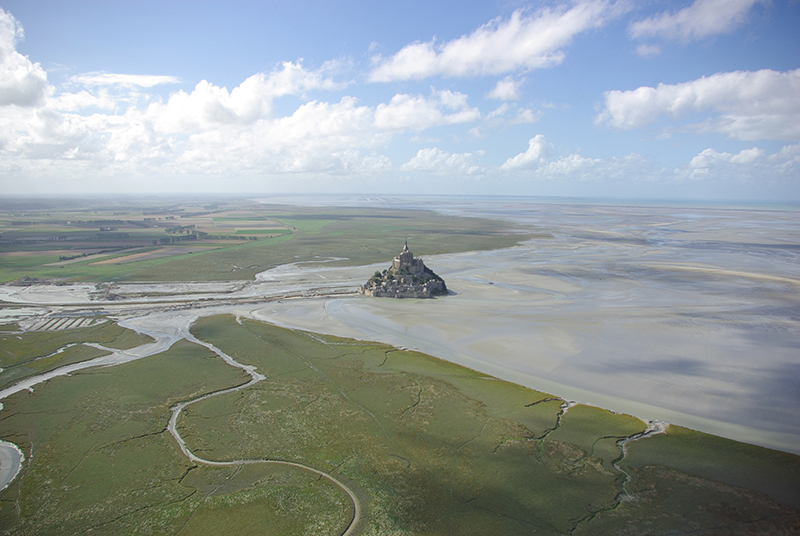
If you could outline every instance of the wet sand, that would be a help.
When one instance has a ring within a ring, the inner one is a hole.
[[[399,300],[358,297],[313,299],[316,293],[353,289],[389,263],[349,268],[302,264],[287,265],[259,274],[256,282],[116,285],[114,292],[122,296],[161,291],[172,296],[135,298],[106,307],[121,312],[138,302],[210,300],[198,314],[226,312],[263,319],[283,326],[378,341],[415,349],[552,394],[653,420],[657,419],[748,442],[800,453],[800,219],[797,212],[756,210],[528,204],[516,201],[427,205],[447,212],[509,220],[538,233],[549,233],[553,237],[532,240],[512,249],[426,257],[425,262],[446,280],[454,295],[433,300]],[[0,288],[0,297],[19,304],[101,304],[90,299],[94,285]],[[307,296],[253,305],[208,307],[214,300],[277,297],[290,294]]]
[[[524,217],[514,216],[539,230],[552,231],[554,239],[533,240],[513,249],[429,257],[425,262],[444,278],[455,295],[434,300],[401,300],[360,298],[274,303],[255,313],[260,318],[286,326],[381,341],[412,348],[560,396],[651,419],[658,419],[749,442],[800,453],[800,240],[800,220],[795,213],[762,211],[548,206]],[[298,267],[297,279],[310,276]]]
[[[4,489],[10,484],[20,471],[22,462],[24,461],[24,455],[15,444],[5,441],[0,441],[0,490]]]

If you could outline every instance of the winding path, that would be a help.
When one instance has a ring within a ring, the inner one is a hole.
[[[231,466],[249,464],[268,464],[281,465],[299,468],[325,478],[341,489],[350,497],[353,507],[353,516],[341,536],[349,536],[354,532],[361,518],[361,507],[360,502],[354,492],[331,474],[300,463],[282,460],[268,459],[246,459],[226,461],[218,461],[205,459],[197,456],[190,450],[177,430],[177,421],[182,410],[192,404],[216,396],[240,390],[253,385],[265,379],[263,375],[257,372],[255,367],[241,364],[214,346],[196,338],[188,330],[182,335],[186,340],[205,347],[216,354],[230,365],[242,369],[251,376],[251,380],[242,385],[205,394],[191,400],[178,403],[171,408],[172,413],[168,425],[168,430],[180,447],[182,452],[193,462],[211,466]]]
[[[241,364],[211,344],[199,340],[188,330],[198,315],[186,312],[184,313],[152,314],[117,322],[121,326],[152,337],[155,341],[127,350],[116,350],[92,343],[84,343],[111,353],[108,355],[58,368],[50,372],[25,379],[10,387],[0,391],[0,400],[23,390],[32,391],[34,386],[53,378],[70,374],[83,369],[121,364],[164,352],[181,339],[203,346],[213,352],[231,366],[242,369],[251,376],[251,380],[239,386],[213,392],[174,405],[171,409],[171,415],[167,428],[178,444],[184,455],[193,462],[211,466],[231,466],[249,464],[271,464],[282,465],[301,469],[328,480],[337,486],[349,496],[353,506],[353,516],[340,536],[349,536],[354,533],[361,518],[361,504],[354,492],[331,474],[301,463],[272,459],[250,459],[223,461],[207,460],[192,453],[177,430],[177,422],[181,411],[189,405],[215,396],[240,390],[264,380],[265,376],[257,372],[256,367]],[[9,485],[19,473],[24,455],[14,443],[0,442],[0,490]]]

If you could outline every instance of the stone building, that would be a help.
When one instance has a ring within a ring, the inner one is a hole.
[[[447,289],[444,280],[427,267],[421,258],[415,258],[405,242],[402,252],[394,258],[390,267],[382,272],[378,272],[358,289],[362,294],[374,297],[412,298],[429,298],[439,295],[447,295]]]

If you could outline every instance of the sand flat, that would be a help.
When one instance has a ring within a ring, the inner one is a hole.
[[[798,212],[658,207],[607,207],[529,204],[516,201],[513,211],[499,201],[444,207],[451,212],[509,220],[542,236],[509,249],[425,256],[425,263],[445,279],[454,295],[432,300],[400,300],[359,297],[286,299],[255,305],[201,309],[198,314],[229,312],[271,321],[282,326],[377,341],[414,349],[553,394],[650,419],[658,419],[741,440],[800,453],[800,292],[800,219]],[[242,288],[220,283],[116,285],[114,292],[124,295],[137,291],[173,293],[188,301],[202,297],[272,297],[358,287],[377,269],[388,267],[387,263],[347,268],[328,267],[325,262],[289,264],[262,273]],[[93,286],[1,287],[0,297],[19,303],[43,304],[88,302]],[[413,252],[414,236],[408,238]]]
[[[283,325],[347,336],[374,339],[416,349],[541,390],[650,419],[657,418],[727,436],[798,452],[800,441],[800,313],[800,218],[784,212],[624,207],[617,210],[550,206],[532,207],[530,217],[514,219],[553,232],[556,238],[531,240],[519,247],[502,250],[426,257],[426,263],[444,278],[455,295],[430,301],[354,298],[270,304],[256,315]]]

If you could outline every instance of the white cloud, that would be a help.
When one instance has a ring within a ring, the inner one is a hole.
[[[750,149],[745,149],[741,151],[737,154],[731,157],[731,162],[737,164],[748,164],[756,161],[765,155],[765,151],[756,147]]]
[[[75,84],[79,84],[85,86],[104,86],[113,85],[131,88],[136,87],[141,87],[148,88],[163,84],[172,84],[179,83],[179,79],[173,76],[155,75],[144,75],[124,74],[100,72],[91,72],[71,77],[70,81]]]
[[[658,37],[686,42],[699,39],[718,34],[730,32],[738,27],[744,22],[753,6],[758,3],[763,3],[767,0],[696,0],[693,4],[674,13],[664,12],[644,20],[632,24],[629,29],[630,35],[635,38]]]
[[[512,124],[527,124],[536,123],[540,121],[542,116],[542,111],[535,111],[527,108],[525,109],[518,109],[516,116],[509,122]]]
[[[502,103],[499,107],[484,115],[480,124],[468,131],[468,133],[471,137],[480,139],[485,137],[490,131],[500,129],[508,125],[529,124],[536,123],[540,121],[543,114],[541,110],[534,110],[527,108],[518,108],[515,104],[511,104],[507,101]]]
[[[602,160],[598,159],[585,158],[577,154],[571,154],[547,163],[538,170],[540,176],[545,178],[552,179],[557,177],[579,179],[587,179],[587,172],[602,163]]]
[[[339,103],[331,103],[312,101],[299,107],[291,116],[259,121],[253,129],[254,143],[257,150],[267,152],[281,150],[286,147],[304,150],[319,151],[323,150],[338,151],[358,147],[372,147],[388,139],[383,133],[375,129],[375,112],[371,107],[358,106],[354,97],[343,97]]]
[[[375,67],[370,75],[370,82],[384,82],[399,80],[419,79],[439,75],[454,77],[496,75],[521,69],[525,70],[549,67],[561,63],[565,56],[564,48],[570,44],[574,36],[585,31],[599,27],[625,10],[624,4],[601,0],[584,0],[568,6],[546,7],[529,16],[522,10],[515,11],[508,20],[496,19],[482,26],[470,34],[439,45],[435,41],[411,43],[389,58],[373,57]]]
[[[546,141],[543,135],[539,134],[529,140],[529,147],[525,152],[508,159],[499,169],[504,172],[515,174],[523,173],[528,180],[586,180],[593,177],[597,179],[600,175],[592,175],[600,168],[610,169],[616,165],[615,160],[604,162],[599,159],[586,158],[578,154],[571,154],[552,160],[548,159],[554,151],[553,145]]]
[[[506,101],[511,100],[518,100],[521,98],[520,89],[522,81],[515,81],[510,76],[498,81],[494,88],[485,96],[488,98]]]
[[[500,168],[506,170],[534,167],[540,165],[545,162],[548,154],[552,152],[552,145],[546,141],[543,135],[539,134],[529,140],[529,146],[526,151],[508,159]]]
[[[391,162],[387,157],[380,155],[372,155],[362,156],[358,150],[349,149],[335,152],[294,152],[280,159],[277,163],[274,172],[281,173],[302,173],[365,174],[386,172],[391,169]]]
[[[796,144],[794,145],[784,146],[778,154],[774,156],[777,159],[783,162],[787,162],[800,168],[800,144]],[[769,157],[773,158],[773,156]]]
[[[800,69],[786,72],[779,72],[766,69],[754,72],[742,71],[722,73],[675,85],[659,84],[656,88],[643,86],[631,91],[609,91],[605,93],[605,108],[595,119],[596,124],[605,124],[618,129],[640,128],[654,122],[664,114],[676,119],[691,113],[710,112],[719,115],[692,126],[696,131],[722,133],[732,138],[747,140],[768,139],[800,140],[800,79]]]
[[[421,130],[436,126],[472,122],[477,120],[482,116],[477,108],[470,108],[467,103],[467,96],[460,93],[447,90],[438,91],[434,90],[430,99],[420,95],[396,94],[388,104],[379,104],[375,110],[375,126],[380,130],[399,130],[408,129]]]
[[[22,28],[11,14],[0,9],[0,105],[34,106],[42,102],[47,94],[48,90],[47,75],[38,63],[33,63],[25,56],[16,51],[16,44],[23,36]]]
[[[800,143],[783,147],[779,152],[769,155],[762,149],[755,147],[743,150],[735,154],[720,152],[710,148],[700,152],[686,165],[675,170],[676,180],[705,181],[713,181],[721,183],[744,183],[768,185],[778,183],[791,183],[796,187],[800,170]]]
[[[268,74],[258,73],[248,78],[230,92],[226,88],[217,86],[204,80],[197,84],[191,94],[181,91],[171,94],[167,103],[152,103],[147,112],[160,132],[191,132],[211,128],[217,125],[241,123],[250,123],[271,113],[273,108],[273,100],[278,97],[291,94],[298,94],[317,89],[329,90],[342,87],[324,73],[330,69],[327,64],[317,71],[307,71],[300,63],[284,62],[280,68]]]
[[[500,106],[485,116],[487,120],[491,120],[496,118],[500,118],[508,112],[510,108],[509,104],[507,102],[503,102]]]
[[[119,98],[112,97],[107,91],[101,90],[96,94],[92,94],[84,90],[74,93],[64,93],[50,98],[47,102],[47,106],[63,112],[75,112],[92,108],[104,110],[113,110],[118,106]]]
[[[700,152],[687,163],[676,168],[669,168],[659,164],[657,160],[634,153],[621,157],[591,158],[574,153],[551,159],[547,155],[553,151],[541,134],[530,141],[528,151],[511,158],[499,168],[486,170],[487,176],[495,175],[505,181],[524,189],[533,183],[536,191],[571,192],[581,195],[643,195],[673,195],[678,187],[684,195],[705,197],[711,192],[718,192],[721,197],[736,197],[743,194],[758,198],[761,192],[796,192],[800,175],[800,143],[786,146],[772,155],[757,147],[747,148],[736,153],[720,152],[710,148]],[[766,198],[773,194],[765,193]],[[542,151],[545,146],[550,150]]]
[[[0,158],[12,159],[17,172],[65,175],[78,174],[119,177],[149,175],[159,177],[279,175],[283,173],[370,175],[384,173],[393,168],[390,159],[375,151],[405,130],[419,132],[431,127],[479,120],[480,112],[469,105],[465,94],[447,90],[433,90],[429,96],[397,94],[387,103],[371,106],[359,105],[354,97],[344,97],[338,102],[308,101],[288,116],[273,117],[272,100],[281,95],[337,87],[329,76],[304,70],[300,64],[286,63],[272,73],[253,75],[231,91],[202,80],[192,91],[176,91],[164,102],[152,102],[152,95],[119,85],[127,80],[99,79],[108,85],[92,85],[92,78],[74,78],[69,85],[83,84],[87,89],[50,96],[36,107],[7,107],[0,116]]]
[[[710,148],[703,151],[693,158],[687,166],[691,169],[706,169],[717,166],[727,164],[751,164],[764,156],[765,152],[758,148],[746,149],[735,155],[726,152],[720,153]]]
[[[656,56],[661,53],[661,49],[658,45],[641,44],[636,47],[636,51],[637,55],[643,58],[647,58]]]
[[[472,175],[480,173],[484,171],[478,164],[476,155],[469,153],[454,154],[445,152],[435,147],[422,149],[408,162],[402,165],[401,169],[405,171],[417,171],[432,172],[440,174],[468,174]]]

